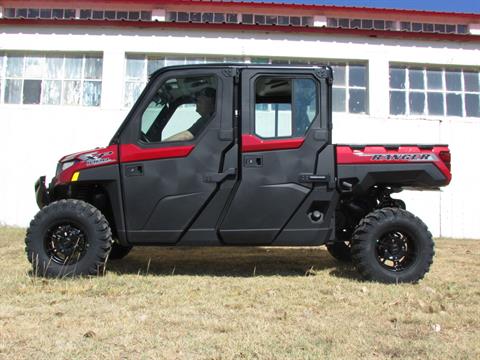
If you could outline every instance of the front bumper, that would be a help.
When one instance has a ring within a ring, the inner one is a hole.
[[[36,201],[40,209],[42,209],[42,208],[50,203],[49,198],[49,192],[45,184],[46,177],[45,176],[41,176],[35,183],[35,187]]]

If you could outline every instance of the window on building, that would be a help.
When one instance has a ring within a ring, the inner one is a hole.
[[[102,71],[102,58],[97,55],[41,54],[4,53],[0,55],[0,92],[0,103],[7,104],[77,105],[82,106],[99,106],[101,101]]]
[[[259,14],[236,14],[232,13],[192,12],[179,12],[171,11],[167,12],[166,21],[179,22],[190,22],[188,21],[199,23],[199,22],[206,23],[238,23],[264,25],[282,25],[286,26],[290,25],[297,26],[313,26],[313,16],[305,16],[301,17],[297,16],[283,16]]]
[[[390,114],[395,115],[419,115],[442,116],[471,117],[480,117],[480,76],[478,70],[446,68],[403,66],[390,66]]]
[[[357,29],[365,29],[388,30],[395,30],[395,22],[387,20],[379,19],[360,19],[338,18],[327,18],[327,27],[335,27]]]
[[[404,31],[423,32],[428,32],[458,34],[467,34],[469,30],[467,25],[457,24],[443,24],[425,23],[409,22],[401,21],[400,24],[400,29]]]
[[[277,77],[261,77],[256,80],[255,87],[255,134],[263,138],[296,137],[300,137],[304,136],[316,116],[318,112],[317,105],[318,94],[315,82],[311,79],[296,79]]]
[[[191,56],[179,56],[171,55],[167,56],[159,55],[128,55],[126,59],[126,75],[124,103],[126,107],[130,107],[136,100],[145,86],[149,75],[155,71],[165,66],[189,64],[199,64],[220,62],[239,63],[248,62],[254,64],[280,64],[303,65],[332,65],[334,72],[333,95],[333,111],[338,112],[364,114],[368,112],[368,86],[367,65],[360,63],[330,63],[326,61],[319,60],[299,59],[256,57],[240,58],[233,57]]]

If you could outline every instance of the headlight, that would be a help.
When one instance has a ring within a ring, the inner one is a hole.
[[[75,161],[70,161],[62,163],[61,167],[61,171],[64,171],[69,168],[75,164]]]

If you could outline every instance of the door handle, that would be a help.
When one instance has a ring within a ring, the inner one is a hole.
[[[219,183],[226,179],[226,178],[230,176],[234,176],[238,173],[236,168],[230,168],[225,171],[226,172],[218,173],[208,173],[204,175],[204,182],[211,183]]]
[[[125,167],[125,174],[127,177],[136,176],[143,176],[143,165],[136,164],[138,165],[130,165]]]

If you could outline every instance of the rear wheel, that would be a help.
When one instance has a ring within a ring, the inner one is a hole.
[[[434,245],[432,237],[425,224],[417,217],[405,210],[398,208],[382,208],[374,211],[361,220],[352,237],[352,259],[359,272],[365,279],[379,282],[388,283],[416,282],[424,277],[433,261],[434,251]]]
[[[34,274],[41,276],[54,276],[52,277],[83,275],[97,275],[103,272],[112,241],[110,228],[106,219],[97,208],[83,201],[70,199],[55,202],[41,209],[30,223],[25,240],[27,257],[32,264]]]

